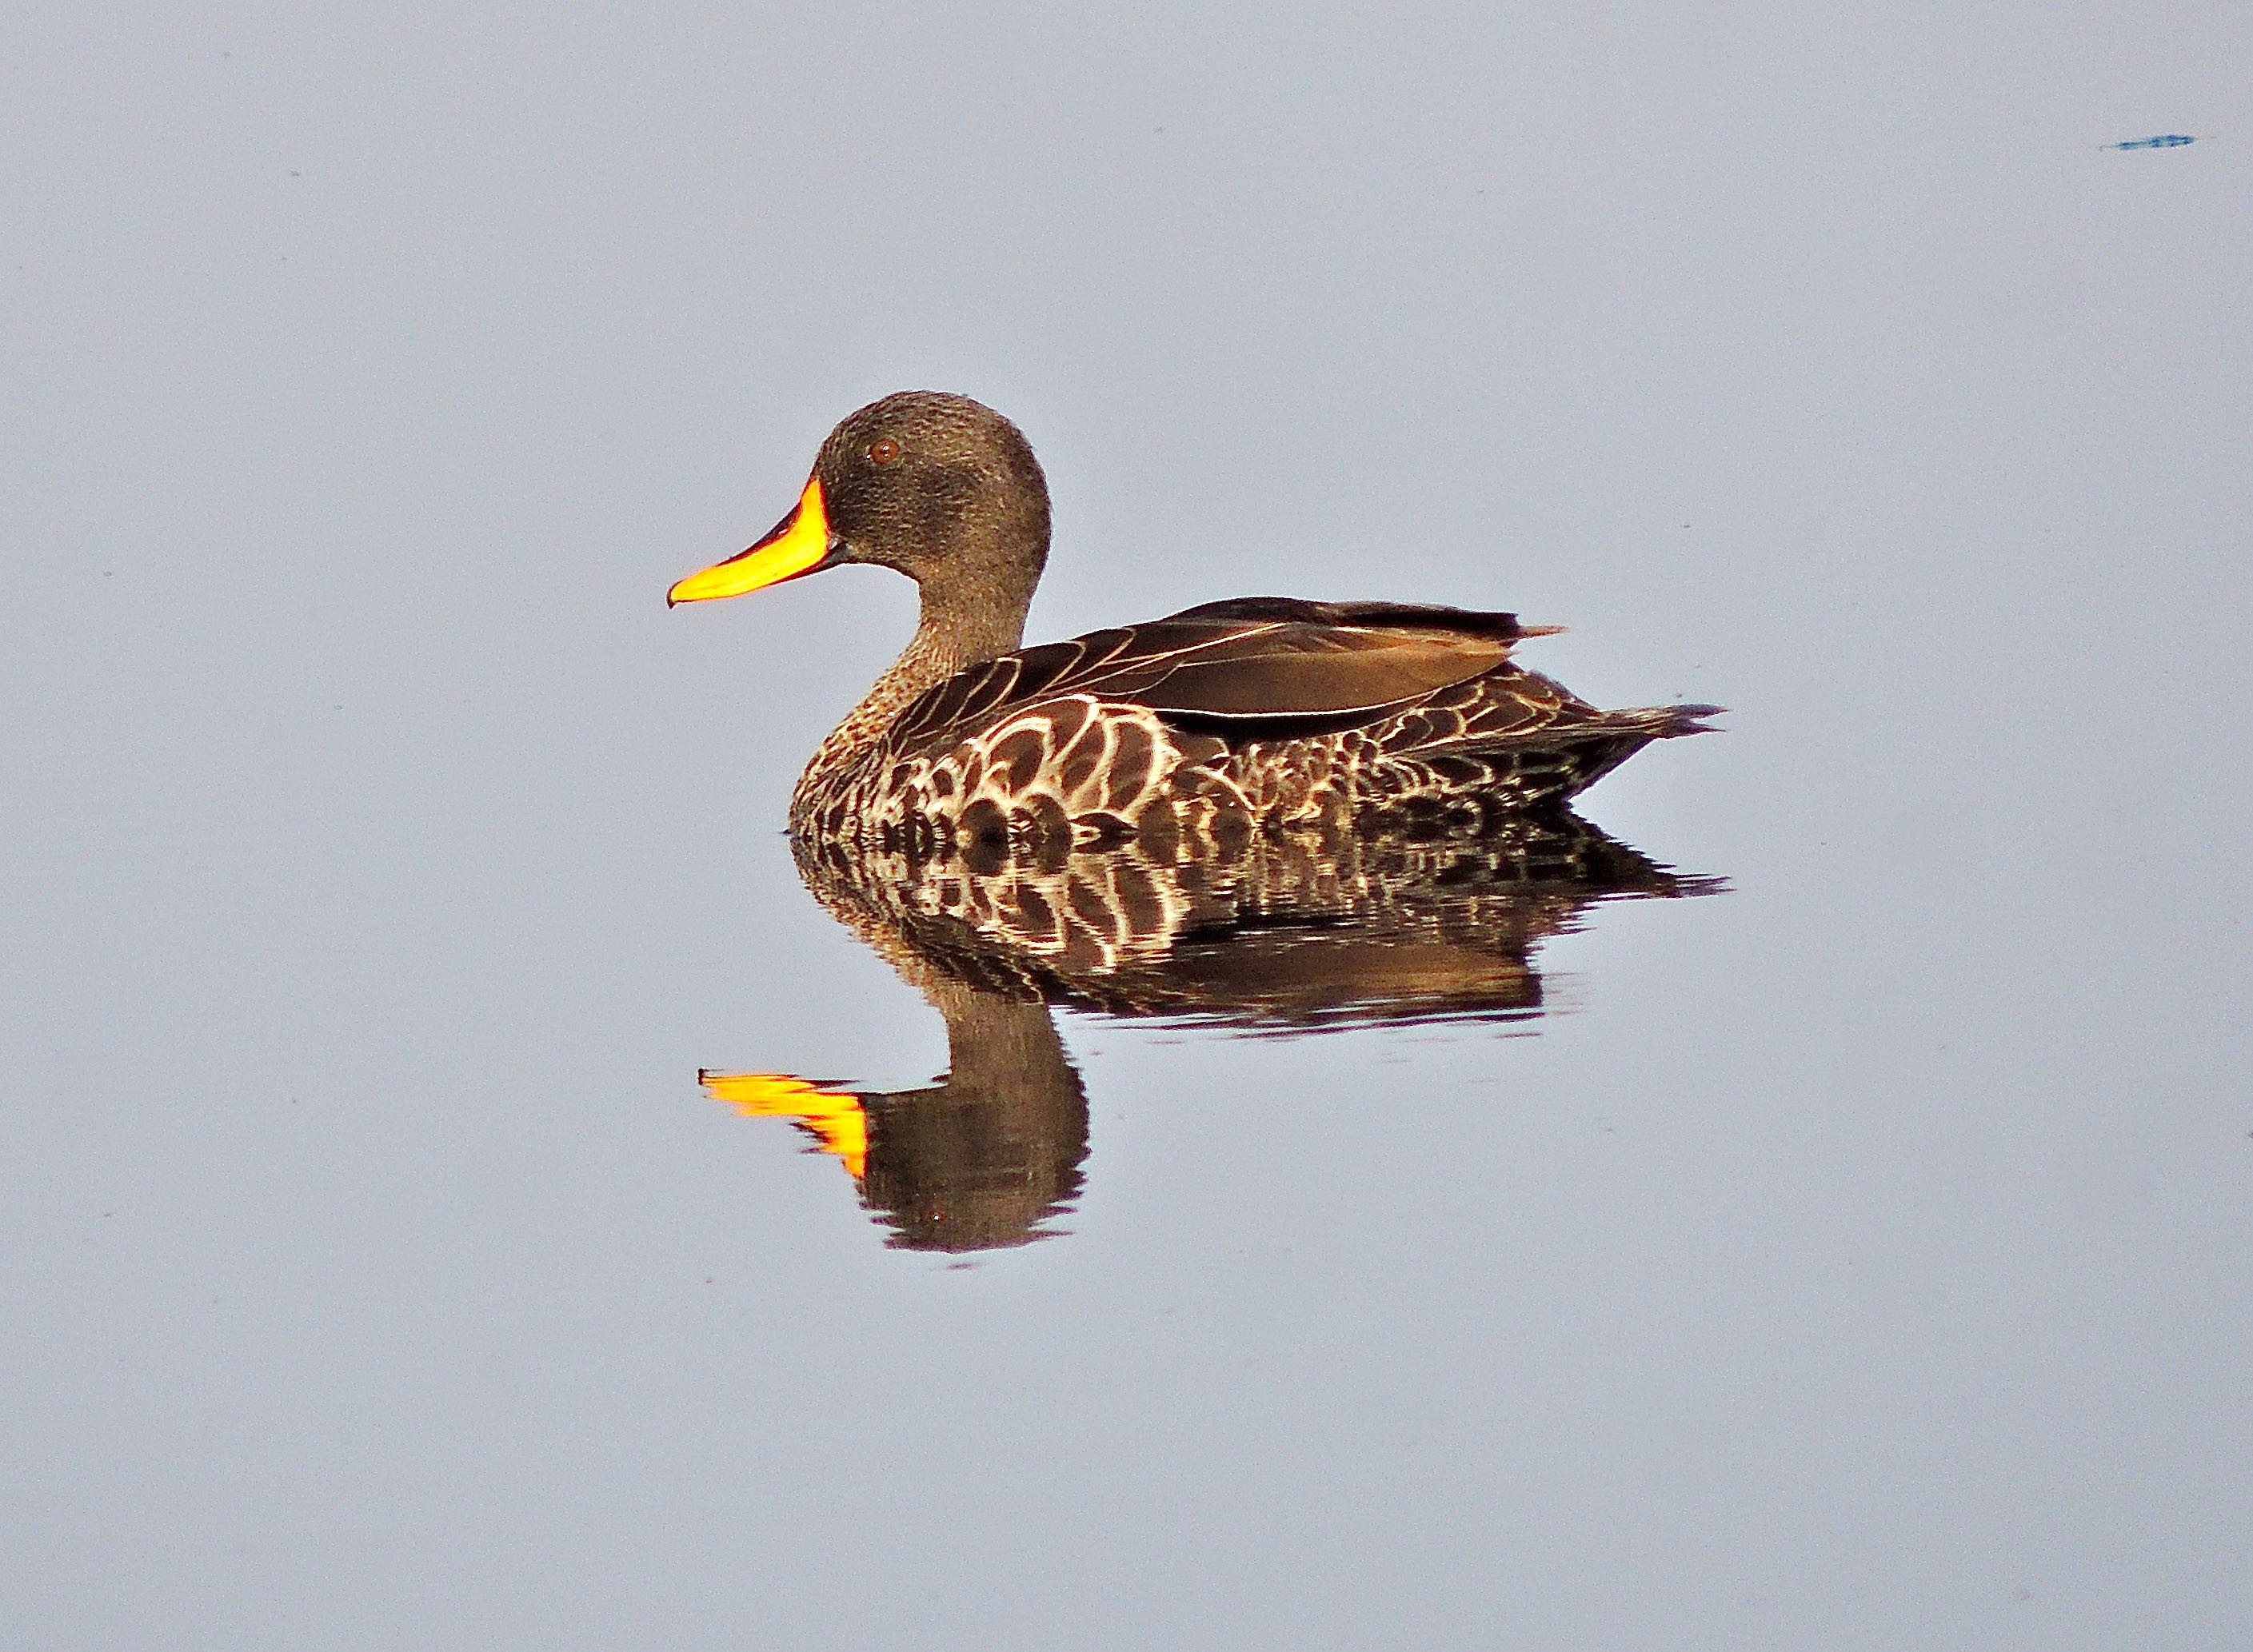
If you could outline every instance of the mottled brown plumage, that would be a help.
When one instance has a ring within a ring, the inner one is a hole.
[[[824,443],[800,508],[750,551],[674,588],[680,601],[747,589],[843,561],[874,562],[910,574],[922,589],[922,620],[905,652],[820,747],[800,777],[789,811],[792,831],[926,856],[948,845],[1085,847],[1136,840],[1161,859],[1189,846],[1347,820],[1468,826],[1568,799],[1651,740],[1698,731],[1713,708],[1690,705],[1602,712],[1509,658],[1520,638],[1545,634],[1507,614],[1393,603],[1238,598],[1029,650],[1021,646],[1024,618],[1049,552],[1047,486],[1028,443],[1008,420],[967,398],[918,392],[895,394],[849,415]]]

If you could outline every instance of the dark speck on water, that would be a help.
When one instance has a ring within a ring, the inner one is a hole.
[[[2173,148],[2189,144],[2197,140],[2191,135],[2169,134],[2120,142],[2103,146],[2109,149],[2117,150],[2130,150]]]

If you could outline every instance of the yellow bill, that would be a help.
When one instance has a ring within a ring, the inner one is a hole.
[[[668,605],[738,596],[818,570],[833,561],[829,532],[820,482],[810,478],[795,508],[773,531],[742,553],[673,583],[667,594]]]

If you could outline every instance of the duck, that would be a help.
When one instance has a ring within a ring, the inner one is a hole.
[[[668,606],[733,597],[852,563],[896,569],[920,588],[920,620],[903,652],[819,745],[796,782],[787,815],[792,836],[924,859],[1059,855],[1133,843],[1161,861],[1206,850],[1237,854],[1255,834],[1349,826],[1474,833],[1510,817],[1564,804],[1651,742],[1705,731],[1719,708],[1683,704],[1602,711],[1510,658],[1516,644],[1560,628],[1522,625],[1514,614],[1412,603],[1239,596],[1027,648],[1024,624],[1051,547],[1051,504],[1044,473],[1026,436],[1001,413],[963,394],[904,390],[845,416],[821,443],[808,478],[787,514],[750,547],[671,585]]]

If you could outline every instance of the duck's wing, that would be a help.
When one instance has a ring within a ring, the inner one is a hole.
[[[1025,650],[972,667],[927,692],[903,711],[891,731],[892,749],[903,754],[945,740],[1036,700],[1081,694],[1147,706],[1169,721],[1257,735],[1350,725],[1440,690],[1486,675],[1504,664],[1514,642],[1552,629],[1524,627],[1514,615],[1389,603],[1328,603],[1259,596],[1207,603],[1165,617]]]

